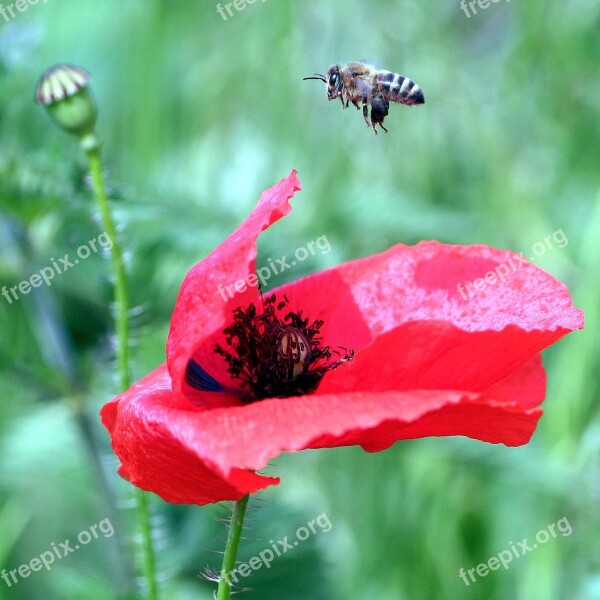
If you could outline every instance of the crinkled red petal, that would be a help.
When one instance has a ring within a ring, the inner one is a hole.
[[[398,440],[428,436],[463,435],[484,441],[512,446],[526,443],[532,435],[541,412],[481,394],[455,391],[423,390],[379,392],[356,392],[264,400],[245,406],[199,410],[191,406],[185,408],[172,397],[167,369],[163,365],[102,409],[102,420],[110,432],[114,450],[121,461],[120,473],[137,486],[156,493],[169,502],[202,504],[237,499],[280,480],[255,473],[281,452],[359,444],[367,451],[383,450]]]
[[[312,318],[322,319],[325,323],[322,329],[325,344],[359,349],[356,359],[325,376],[318,391],[324,393],[364,390],[449,389],[483,391],[527,362],[541,351],[571,331],[583,327],[583,313],[574,307],[567,287],[546,272],[529,263],[521,265],[500,281],[464,299],[456,285],[471,282],[504,265],[519,264],[514,253],[483,246],[456,246],[426,241],[413,247],[398,245],[383,253],[349,262],[280,287],[275,292],[288,298],[290,310],[301,310]]]
[[[223,342],[223,329],[230,324],[233,309],[240,305],[245,306],[259,298],[257,286],[249,286],[241,293],[235,291],[236,283],[241,288],[248,279],[249,274],[255,274],[256,240],[259,234],[273,223],[291,211],[290,198],[302,188],[294,170],[289,176],[263,193],[256,207],[244,222],[218,247],[188,272],[180,289],[173,314],[167,344],[167,362],[173,382],[173,393],[180,400],[186,398],[196,399],[196,404],[202,404],[205,399],[185,382],[185,373],[189,361],[193,356],[210,375],[219,380],[229,380],[223,359],[213,352],[214,344],[218,341]]]
[[[255,492],[269,485],[278,483],[279,479],[261,476],[242,467],[233,466],[225,471],[221,467],[221,461],[214,462],[212,455],[220,445],[217,439],[217,448],[208,424],[198,417],[204,412],[192,407],[182,408],[171,392],[171,380],[165,363],[101,409],[101,420],[110,433],[113,450],[121,462],[119,473],[133,484],[145,490],[154,492],[168,502],[202,504],[239,499],[246,494]]]

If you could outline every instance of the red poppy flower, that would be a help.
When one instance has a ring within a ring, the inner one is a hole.
[[[255,282],[256,239],[262,231],[291,211],[289,200],[300,187],[295,172],[264,193],[255,209],[230,237],[188,273],[179,292],[167,340],[167,362],[103,407],[101,415],[121,464],[119,473],[140,488],[154,492],[169,502],[202,504],[236,499],[280,481],[257,473],[270,459],[285,451],[360,444],[368,453],[384,450],[398,440],[432,436],[460,435],[514,447],[528,442],[536,427],[545,393],[545,375],[539,352],[573,329],[583,328],[583,313],[574,307],[566,286],[514,253],[483,246],[457,246],[425,241],[413,247],[399,244],[382,253],[349,262],[274,289],[282,316],[271,331],[280,332],[274,355],[281,363],[262,371],[264,389],[269,389],[269,373],[288,373],[290,382],[301,372],[313,386],[263,399],[243,388],[242,362],[230,347],[235,328],[243,328],[246,322],[263,327],[260,315],[265,306]],[[320,367],[307,365],[321,337]],[[482,278],[496,272],[496,282],[490,275],[461,294],[456,286]],[[351,349],[338,361],[330,348]],[[257,352],[249,335],[247,353]],[[285,321],[283,313],[297,315]]]

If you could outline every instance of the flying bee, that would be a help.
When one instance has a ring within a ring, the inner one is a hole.
[[[327,86],[327,96],[330,101],[340,97],[343,108],[347,108],[350,101],[360,110],[359,101],[362,102],[363,116],[368,127],[372,127],[377,135],[376,125],[378,124],[384,131],[388,131],[383,124],[385,117],[388,113],[390,101],[408,105],[423,104],[425,101],[422,89],[415,82],[408,78],[390,71],[377,69],[369,64],[353,62],[342,66],[335,64],[328,68],[326,75],[317,73],[303,79],[316,79],[325,82]],[[369,121],[368,106],[372,107]]]

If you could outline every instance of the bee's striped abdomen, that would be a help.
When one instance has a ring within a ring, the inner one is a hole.
[[[396,102],[408,105],[421,104],[425,102],[423,91],[414,81],[401,75],[387,71],[383,71],[378,77],[378,87],[387,100]]]

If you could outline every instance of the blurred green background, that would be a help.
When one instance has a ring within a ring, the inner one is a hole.
[[[249,599],[372,600],[484,599],[600,600],[600,433],[599,394],[600,224],[600,3],[596,0],[499,2],[467,18],[457,1],[260,0],[223,21],[212,2],[140,0],[48,0],[0,22],[0,286],[12,286],[103,232],[86,180],[86,165],[75,141],[58,130],[32,98],[40,72],[57,61],[78,64],[92,72],[108,184],[127,257],[132,306],[134,374],[139,378],[163,360],[170,313],[185,272],[223,240],[253,207],[260,193],[296,167],[304,188],[294,201],[294,213],[260,237],[260,265],[326,234],[333,251],[315,255],[277,278],[275,284],[401,243],[435,238],[450,243],[482,243],[523,252],[561,228],[569,245],[546,250],[536,262],[569,285],[577,305],[586,311],[586,326],[543,354],[549,377],[545,413],[529,446],[511,449],[456,437],[401,442],[385,452],[369,456],[356,447],[280,456],[270,468],[283,482],[254,499],[239,559],[244,560],[325,512],[333,525],[244,581]],[[0,580],[0,599],[134,598],[139,585],[127,556],[138,556],[132,489],[115,474],[117,463],[97,416],[100,405],[115,394],[109,262],[94,253],[85,262],[11,305],[0,296],[0,568],[12,569],[108,517],[116,535],[98,540],[10,587]],[[152,509],[164,599],[212,599],[214,585],[198,575],[219,568],[228,508],[169,506],[153,496]],[[357,111],[326,100],[323,84],[301,78],[335,63],[362,59],[411,77],[425,90],[424,107],[392,106],[386,124],[390,133],[373,136]],[[466,587],[458,574],[566,516],[573,530]]]

